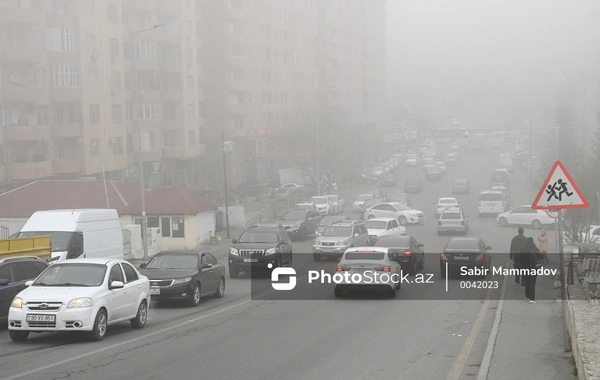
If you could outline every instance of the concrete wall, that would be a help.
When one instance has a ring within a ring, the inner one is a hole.
[[[196,215],[196,246],[198,246],[209,243],[209,234],[211,231],[214,236],[215,232],[215,228],[216,218],[215,211],[209,211],[203,212]]]
[[[598,328],[600,321],[599,305],[597,300],[585,300],[585,294],[579,285],[572,285],[568,287],[568,294],[571,299],[567,301],[567,325],[571,341],[571,347],[577,370],[578,380],[600,380],[600,363],[597,361],[600,356],[600,332]]]
[[[11,235],[15,233],[20,231],[21,229],[25,224],[28,219],[29,218],[0,218],[0,226],[4,226],[9,228],[9,235]]]
[[[245,228],[246,223],[245,216],[245,210],[244,206],[229,206],[228,208],[229,222],[230,228]],[[222,212],[223,218],[223,222],[222,224],[224,230],[225,228],[225,209],[226,208],[222,207],[217,208]]]
[[[128,232],[130,241],[129,243],[129,247],[126,247],[125,258],[128,259],[136,259],[140,260],[144,258],[141,234],[141,225],[129,224],[127,225],[123,225],[122,229]],[[162,236],[158,228],[150,228],[148,231],[147,241],[148,245],[148,255],[150,258],[162,250]]]

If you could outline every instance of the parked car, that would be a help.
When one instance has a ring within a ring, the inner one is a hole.
[[[391,253],[397,253],[397,261],[401,264],[402,270],[411,274],[415,274],[420,269],[424,269],[425,258],[424,245],[418,242],[414,237],[405,235],[397,236],[399,235],[389,236],[381,236],[373,245],[377,247],[385,247],[389,248]]]
[[[422,179],[407,179],[407,180],[404,186],[404,191],[407,193],[418,193],[423,191],[424,189],[424,184]]]
[[[270,199],[274,197],[277,190],[278,189],[270,188],[262,188],[260,189],[259,189],[256,195],[256,199],[259,200],[263,200]]]
[[[308,203],[312,203],[316,205],[320,214],[323,215],[327,215],[334,214],[334,211],[333,206],[329,197],[325,196],[315,196],[309,199]]]
[[[286,230],[291,239],[296,238],[301,241],[305,241],[308,236],[316,236],[317,226],[321,217],[320,213],[316,210],[292,210],[284,213],[277,223],[278,225],[282,225]]]
[[[401,203],[409,207],[412,207],[412,201],[410,197],[407,193],[406,193],[402,191],[393,190],[395,191],[390,191],[386,193],[385,198],[386,201],[392,203]]]
[[[0,327],[7,324],[8,315],[11,302],[18,293],[26,288],[25,283],[30,280],[34,280],[42,272],[48,267],[48,263],[36,257],[14,257],[8,258],[0,259]]]
[[[362,194],[357,196],[354,200],[352,204],[352,210],[354,213],[359,212],[361,211],[362,207],[361,207],[364,203],[366,201],[374,198],[374,195],[370,194]]]
[[[289,188],[281,188],[275,191],[275,198],[280,201],[284,201],[289,199],[292,198],[292,190]]]
[[[384,236],[406,235],[406,228],[399,224],[398,220],[393,218],[373,218],[366,221],[365,223],[369,236],[370,245],[372,245],[379,237]]]
[[[507,212],[502,213],[497,216],[496,221],[499,225],[504,227],[510,225],[531,226],[535,229],[540,230],[546,226],[554,225],[554,221],[544,210],[535,210],[531,208],[531,205],[521,205]]]
[[[445,161],[448,166],[455,166],[457,161],[457,156],[454,154],[456,153],[451,153],[447,155]]]
[[[128,262],[124,260],[105,258],[79,258],[56,263],[50,266],[33,281],[26,282],[27,288],[21,291],[11,302],[8,318],[10,338],[14,341],[25,341],[31,332],[87,332],[92,340],[99,341],[105,338],[108,326],[129,320],[134,328],[141,328],[145,326],[148,315],[148,307],[151,300],[149,279],[140,273]]]
[[[308,202],[306,203],[302,203],[296,204],[295,208],[293,209],[298,210],[303,210],[307,211],[309,210],[313,210],[318,212],[318,210],[317,206],[313,203],[308,203]]]
[[[344,211],[345,203],[343,198],[339,195],[327,195],[331,205],[332,205],[333,213],[335,214],[340,213]]]
[[[191,251],[164,251],[157,253],[149,262],[140,264],[141,273],[150,279],[150,292],[154,300],[163,301],[183,301],[194,307],[199,305],[202,297],[206,296],[223,297],[225,290],[225,267],[211,254],[207,252]]]
[[[398,220],[401,225],[425,223],[425,216],[423,212],[419,210],[415,210],[402,203],[380,203],[365,210],[364,219],[367,220],[375,218],[393,218]]]
[[[455,179],[452,186],[452,193],[455,194],[469,194],[470,192],[470,181],[466,179]]]
[[[348,248],[368,245],[368,232],[363,222],[357,221],[341,221],[330,223],[320,236],[316,238],[312,248],[314,261],[320,261],[322,257],[330,257],[337,258],[341,257]]]
[[[447,166],[445,162],[441,161],[437,162],[435,164],[440,170],[442,174],[446,174],[447,172]]]
[[[462,268],[471,269],[487,269],[489,273],[492,259],[490,254],[491,246],[487,246],[481,238],[454,237],[444,246],[442,254],[440,256],[440,273],[442,278],[447,278],[446,274],[450,275],[460,273]],[[479,277],[484,278],[488,276],[483,275]]]
[[[318,223],[317,228],[317,236],[321,234],[322,234],[326,227],[332,223],[338,222],[346,220],[351,220],[351,218],[338,215],[327,215],[329,216],[325,216],[321,217]]]
[[[392,187],[396,186],[396,179],[394,174],[385,174],[382,178],[382,184],[383,186]]]

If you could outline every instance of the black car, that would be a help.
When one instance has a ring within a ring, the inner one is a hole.
[[[469,277],[473,276],[485,278],[491,269],[491,256],[489,251],[493,248],[491,246],[487,246],[481,238],[454,237],[444,247],[440,259],[440,272],[442,278],[446,278],[446,275],[458,274],[462,277]],[[479,273],[472,272],[479,269]]]
[[[286,212],[279,220],[276,224],[282,225],[286,230],[291,239],[296,238],[302,241],[306,240],[307,236],[316,236],[317,227],[321,218],[321,216],[319,212],[315,210],[292,210]]]
[[[385,196],[386,202],[393,203],[400,203],[404,204],[409,207],[412,207],[412,202],[410,197],[407,193],[399,191],[395,191],[391,192],[387,192],[386,197]]]
[[[184,301],[193,306],[198,306],[202,297],[211,295],[217,298],[223,297],[225,289],[225,268],[213,255],[207,252],[189,251],[167,251],[156,254],[149,262],[140,264],[141,273],[149,278],[152,299],[162,301],[167,300]]]
[[[280,225],[266,225],[260,226],[256,225],[248,228],[244,230],[238,239],[232,239],[232,246],[230,250],[228,259],[229,269],[229,274],[231,278],[238,278],[240,270],[249,274],[252,269],[264,270],[269,269],[269,263],[272,269],[284,266],[292,267],[292,249],[291,240],[284,227]]]
[[[0,325],[5,325],[7,321],[10,306],[15,296],[24,289],[26,288],[25,284],[27,281],[36,279],[40,273],[48,267],[48,263],[36,257],[16,257],[12,258],[0,259]]]
[[[435,166],[433,167],[429,167],[426,172],[426,179],[429,180],[441,180],[442,178],[442,173],[439,167]]]
[[[406,235],[402,235],[400,236],[382,236],[377,239],[373,246],[390,248],[390,253],[396,253],[398,257],[398,261],[402,267],[402,270],[414,275],[419,269],[424,269],[425,257],[424,251],[422,243],[418,243],[414,237]]]
[[[384,174],[382,178],[382,186],[391,187],[397,186],[396,185],[396,179],[394,175],[392,174]]]
[[[424,185],[423,180],[419,179],[408,179],[405,183],[404,187],[404,191],[407,193],[418,193],[423,191],[424,189]]]

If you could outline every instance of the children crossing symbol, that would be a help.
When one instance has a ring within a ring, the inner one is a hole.
[[[556,161],[547,178],[539,192],[532,206],[533,209],[546,209],[544,210],[555,209],[584,208],[588,207],[588,202],[564,166],[561,161]]]

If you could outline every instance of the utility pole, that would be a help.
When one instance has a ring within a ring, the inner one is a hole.
[[[361,135],[362,125],[360,122],[358,125],[358,163],[359,173],[358,173],[361,179],[363,174],[362,169],[362,161],[363,163],[362,154],[362,145],[363,143]]]
[[[528,177],[531,184],[532,178],[532,122],[531,117],[528,118],[529,126],[529,150],[528,171]]]
[[[223,168],[224,186],[225,208],[225,218],[227,238],[228,240],[230,237],[230,229],[228,213],[228,192],[227,179],[226,150],[232,149],[229,147],[233,142],[225,142],[225,132],[222,132],[222,152]]]
[[[317,143],[317,171],[316,175],[317,189],[317,196],[320,196],[321,185],[320,164],[320,108],[318,108],[317,111],[316,123]]]

